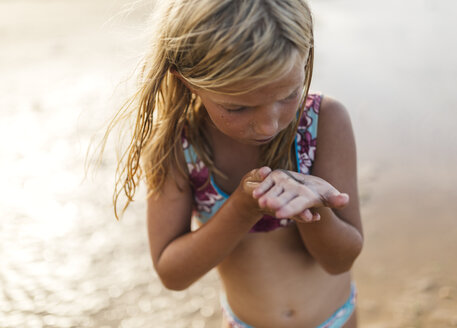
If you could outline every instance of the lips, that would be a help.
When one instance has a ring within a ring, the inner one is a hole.
[[[270,141],[273,140],[274,136],[271,137],[262,139],[255,139],[256,142],[265,143]]]

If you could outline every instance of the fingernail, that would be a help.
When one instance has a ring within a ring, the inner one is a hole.
[[[305,212],[305,218],[307,219],[304,219],[308,222],[312,220],[313,218],[313,216],[310,210],[308,208]]]
[[[345,193],[343,193],[339,194],[345,198],[345,199],[349,199],[349,195]]]

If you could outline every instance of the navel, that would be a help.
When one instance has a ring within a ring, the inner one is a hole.
[[[284,310],[282,314],[284,316],[282,317],[289,318],[290,318],[294,316],[295,314],[295,310],[291,309],[287,309],[285,310]]]

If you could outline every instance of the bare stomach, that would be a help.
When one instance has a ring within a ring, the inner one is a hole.
[[[331,275],[325,272],[311,256],[303,245],[295,225],[266,233],[255,233],[247,235],[240,244],[218,267],[230,306],[235,314],[243,321],[255,327],[315,327],[323,322],[345,303],[350,294],[350,273]]]

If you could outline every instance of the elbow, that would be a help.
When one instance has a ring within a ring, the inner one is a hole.
[[[342,274],[348,272],[352,268],[353,262],[354,261],[346,261],[336,264],[328,265],[322,265],[324,269],[328,274],[333,275],[337,275]]]
[[[156,271],[159,278],[162,284],[166,289],[174,291],[182,291],[186,289],[192,285],[193,281],[187,281],[181,277],[175,275],[177,274],[175,274],[161,270],[157,267],[156,266]]]
[[[163,279],[165,278],[159,276],[162,283],[165,288],[169,290],[176,291],[182,291],[188,288],[191,284],[187,284],[177,281],[167,279]]]

